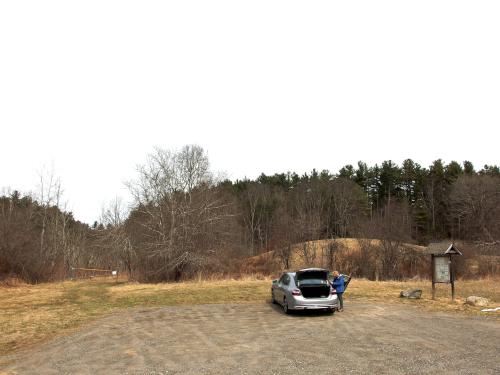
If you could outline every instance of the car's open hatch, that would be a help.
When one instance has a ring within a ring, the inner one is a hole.
[[[305,269],[296,272],[296,277],[297,285],[301,292],[304,298],[327,298],[330,294],[330,286],[328,280],[328,270],[322,269]]]
[[[296,272],[296,277],[297,281],[310,280],[322,280],[327,281],[328,279],[328,270],[317,268],[311,268],[309,269],[304,269]]]

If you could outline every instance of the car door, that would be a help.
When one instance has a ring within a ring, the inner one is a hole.
[[[274,289],[274,294],[275,300],[281,303],[283,299],[283,288],[284,284],[283,282],[286,275],[287,274],[283,274],[278,281]]]
[[[281,291],[280,302],[282,302],[284,298],[285,297],[289,298],[289,294],[288,292],[291,280],[290,275],[286,274],[284,275],[283,276],[281,286],[280,285]]]

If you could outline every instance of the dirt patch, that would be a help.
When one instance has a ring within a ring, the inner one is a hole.
[[[235,305],[231,304],[187,306],[126,310],[100,319],[82,330],[25,352],[2,358],[10,361],[10,365],[0,367],[0,372],[24,374],[43,374],[66,373],[89,374],[99,373],[116,374],[283,374],[302,372],[322,374],[341,373],[414,374],[499,374],[500,359],[495,355],[500,338],[500,324],[494,320],[425,311],[412,306],[349,301],[344,312],[334,314],[302,313],[285,316],[278,307],[268,304]]]

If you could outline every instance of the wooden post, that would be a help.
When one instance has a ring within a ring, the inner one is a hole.
[[[434,279],[435,271],[435,261],[434,256],[435,255],[431,254],[431,270],[432,276],[431,274],[432,282],[432,299],[435,300],[436,293],[435,282],[435,277]]]
[[[450,272],[451,291],[452,295],[452,301],[456,300],[455,299],[455,295],[454,278],[454,273],[452,259],[451,253],[449,256]]]

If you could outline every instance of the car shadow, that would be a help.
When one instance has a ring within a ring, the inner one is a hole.
[[[290,314],[285,314],[281,305],[273,303],[272,302],[271,300],[268,300],[267,303],[275,312],[285,316],[296,317],[319,317],[332,316],[335,314],[322,310],[292,310],[288,313]]]

